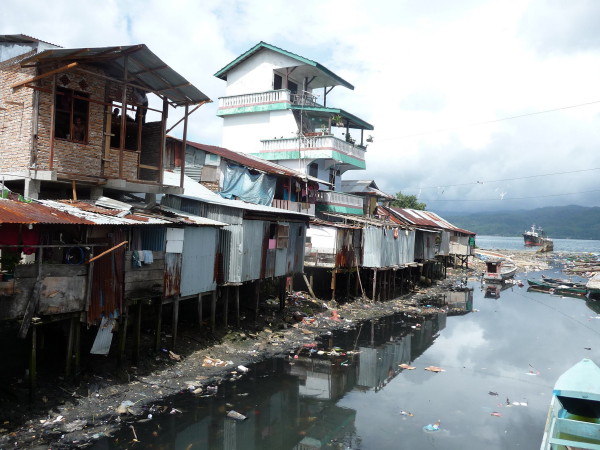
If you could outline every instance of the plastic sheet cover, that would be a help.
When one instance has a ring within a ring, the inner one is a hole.
[[[247,168],[241,166],[227,165],[223,185],[223,189],[220,195],[225,198],[230,199],[236,198],[251,203],[268,206],[272,206],[276,183],[276,177],[266,174],[251,174]]]

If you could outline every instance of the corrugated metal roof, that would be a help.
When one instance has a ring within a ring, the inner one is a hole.
[[[303,179],[306,178],[312,181],[331,186],[329,182],[286,167],[258,157],[252,155],[234,151],[226,148],[198,143],[197,142],[187,141],[187,145],[214,154],[218,155],[224,158],[238,163],[243,166],[265,172],[270,174],[285,175]],[[166,137],[183,143],[183,140],[170,136]]]
[[[189,104],[195,104],[211,101],[208,97],[154,54],[145,44],[123,46],[86,48],[56,49],[47,50],[23,60],[20,64],[43,63],[49,63],[80,62],[105,66],[112,77],[123,81],[125,63],[127,59],[127,82],[135,85],[142,86],[154,92],[159,92],[178,106]]]
[[[322,65],[314,61],[262,41],[218,71],[214,76],[223,80],[227,80],[227,73],[232,69],[253,55],[265,49],[273,51],[282,54],[298,61],[302,65],[296,66],[295,73],[299,79],[303,79],[307,77],[311,78],[311,87],[315,88],[328,87],[339,85],[346,87],[352,90],[355,87]]]
[[[388,226],[392,225],[401,228],[406,228],[401,224],[385,219],[380,219],[371,217],[352,215],[348,214],[334,213],[324,212],[324,214],[328,216],[340,218],[354,222],[377,226]]]
[[[398,217],[406,221],[407,223],[418,226],[439,228],[458,232],[471,235],[475,235],[476,233],[456,227],[433,212],[420,210],[401,208],[396,208],[392,207],[390,208],[384,208],[389,210]]]
[[[41,204],[62,212],[87,221],[92,225],[146,225],[171,224],[171,221],[154,217],[138,216],[130,214],[126,214],[121,217],[122,211],[105,209],[82,201],[73,201],[65,200],[61,201],[47,200],[38,200]]]
[[[78,217],[37,202],[28,203],[4,199],[0,199],[0,223],[27,224],[79,224],[94,225],[94,222],[85,218]]]
[[[342,180],[341,185],[341,191],[349,193],[358,193],[376,195],[380,197],[390,199],[394,199],[395,197],[380,190],[375,183],[374,180]]]
[[[42,43],[54,46],[55,47],[60,47],[60,46],[23,34],[15,34],[13,35],[0,35],[0,42],[4,42],[27,43]]]

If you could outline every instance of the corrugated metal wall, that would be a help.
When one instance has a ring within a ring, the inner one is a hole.
[[[232,225],[237,224],[242,224],[243,218],[243,210],[226,206],[208,203],[197,200],[179,197],[177,196],[167,195],[161,200],[161,204],[181,211],[222,222]]]
[[[238,283],[242,281],[243,249],[243,244],[244,228],[241,224],[227,226],[222,228],[219,233],[219,257],[221,261],[222,277],[218,282],[227,283]]]
[[[141,249],[147,250],[158,251],[165,251],[166,233],[166,227],[156,227],[152,226],[150,227],[145,226],[136,228],[140,232],[141,244]]]
[[[305,241],[306,231],[306,225],[298,223],[289,223],[279,222],[279,225],[289,226],[288,243],[287,248],[276,250],[276,255],[275,270],[274,277],[289,275],[296,273],[302,273],[304,264]]]
[[[414,231],[402,230],[400,228],[396,234],[393,228],[388,229],[369,226],[362,229],[363,235],[363,244],[364,246],[362,267],[379,268],[406,264],[414,261],[414,253],[412,250],[414,242]]]
[[[243,249],[241,273],[241,282],[250,281],[260,279],[261,275],[263,239],[265,234],[265,222],[257,220],[245,220],[243,224]]]
[[[218,229],[214,227],[186,227],[185,230],[181,282],[181,296],[193,295],[204,292],[208,292],[216,289],[215,268],[215,261],[217,246]]]
[[[415,260],[428,260],[435,259],[436,254],[435,249],[435,239],[436,233],[420,230],[416,230],[415,251]]]

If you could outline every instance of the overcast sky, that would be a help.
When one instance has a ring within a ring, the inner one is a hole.
[[[374,143],[367,148],[367,171],[346,172],[344,179],[374,179],[381,189],[389,193],[415,194],[434,211],[477,211],[575,204],[600,207],[600,0],[463,0],[305,1],[298,3],[277,0],[127,1],[80,1],[3,0],[0,25],[2,34],[25,34],[65,47],[88,47],[144,43],[163,60],[215,101],[192,114],[190,139],[212,145],[220,145],[222,120],[216,116],[218,98],[224,95],[225,83],[212,74],[262,40],[318,62],[356,86],[353,91],[337,86],[328,97],[328,105],[341,108],[374,125]]]

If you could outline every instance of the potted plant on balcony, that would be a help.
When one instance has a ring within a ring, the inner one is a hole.
[[[332,116],[332,123],[333,123],[337,126],[342,126],[344,125],[342,116],[339,114],[334,114],[336,115]]]

